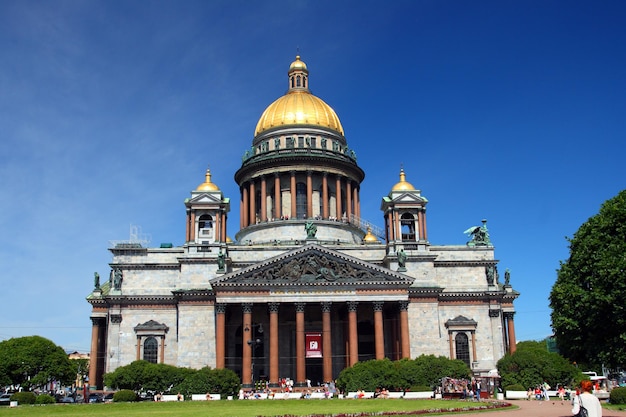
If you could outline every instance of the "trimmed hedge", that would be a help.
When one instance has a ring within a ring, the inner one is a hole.
[[[35,403],[38,404],[52,404],[56,403],[56,401],[54,397],[50,395],[46,394],[41,394],[36,397],[36,399]]]
[[[35,404],[36,400],[36,397],[34,393],[30,392],[17,392],[12,395],[10,399],[12,401],[17,401],[19,405],[20,404]]]
[[[526,387],[525,389],[521,384],[513,384],[505,387],[505,391],[527,391]]]
[[[611,404],[626,404],[626,387],[618,387],[613,389],[610,393],[610,398],[609,400]]]
[[[113,397],[113,401],[116,402],[134,402],[138,401],[138,399],[137,395],[134,391],[125,389],[126,390],[121,390],[115,393]]]

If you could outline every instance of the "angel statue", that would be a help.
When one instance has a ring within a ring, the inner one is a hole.
[[[489,236],[488,230],[486,224],[487,220],[482,219],[482,226],[473,226],[466,230],[464,233],[471,236],[471,241],[467,242],[467,246],[492,246]]]
[[[317,226],[311,221],[307,221],[305,225],[305,230],[307,234],[307,239],[315,239],[315,237],[317,230]]]

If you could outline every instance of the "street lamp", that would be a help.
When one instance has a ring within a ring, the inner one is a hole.
[[[247,343],[251,348],[251,373],[253,385],[255,380],[254,370],[256,351],[258,347],[263,345],[262,335],[264,331],[263,327],[261,323],[257,324],[252,324],[252,338],[248,339]],[[246,324],[245,330],[247,333],[250,329]]]

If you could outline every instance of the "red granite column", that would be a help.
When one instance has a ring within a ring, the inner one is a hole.
[[[353,189],[354,212],[356,217],[361,218],[360,211],[360,200],[357,186],[356,185]]]
[[[99,350],[98,352],[99,343],[98,343],[100,331],[100,325],[103,320],[104,319],[92,317],[92,333],[91,340],[89,372],[89,381],[90,385],[96,389],[96,384],[98,372],[100,371],[98,368],[99,362],[98,364]]]
[[[514,322],[513,317],[515,313],[513,312],[508,312],[504,314],[507,319],[508,336],[509,344],[509,353],[512,354],[516,351],[516,338],[515,333]]]
[[[476,348],[476,338],[475,331],[471,331],[472,355],[473,353],[472,361],[478,361],[477,357]]]
[[[321,302],[322,312],[322,344],[323,366],[323,379],[325,383],[333,380],[332,365],[332,339],[331,312],[332,302]]]
[[[222,213],[221,233],[221,237],[220,242],[226,242],[227,238],[227,221],[228,217],[226,213]]]
[[[281,183],[279,174],[275,174],[274,197],[274,218],[278,220],[282,215],[281,191]]]
[[[349,338],[349,365],[352,366],[358,362],[358,338],[357,315],[357,310],[358,302],[351,301],[348,302]]]
[[[323,173],[322,186],[322,215],[323,219],[328,219],[329,215],[329,208],[328,185],[328,181],[327,176],[329,175],[325,172]]]
[[[336,216],[339,221],[342,217],[342,212],[341,191],[341,179],[339,175],[337,175],[336,182]]]
[[[242,205],[241,210],[242,220],[242,224],[241,228],[245,228],[249,225],[248,218],[249,209],[248,206],[248,191],[247,184],[243,184],[242,187]]]
[[[351,218],[353,213],[352,206],[352,187],[351,180],[347,178],[346,183],[346,215],[349,222]]]
[[[257,219],[256,208],[256,193],[255,180],[251,180],[250,184],[249,199],[249,210],[250,208],[249,216],[249,220],[251,225],[257,224],[256,223]]]
[[[297,217],[296,204],[296,182],[295,171],[291,171],[290,185],[291,203],[291,218],[294,219]]]
[[[165,362],[165,337],[166,336],[162,335],[160,337],[160,359],[159,363],[164,364]]]
[[[308,169],[306,175],[307,198],[307,218],[312,218],[313,216],[313,203],[312,192],[313,194],[312,185],[312,172]]]
[[[191,215],[191,227],[190,234],[191,238],[190,241],[194,241],[196,236],[195,233],[196,229],[195,226],[196,222],[195,220],[196,216],[195,212],[192,212]]]
[[[305,383],[306,377],[305,346],[305,322],[304,315],[305,303],[295,303],[296,313],[296,383],[301,386]]]
[[[279,310],[279,303],[268,303],[269,312],[270,332],[269,336],[270,338],[270,347],[269,352],[270,358],[269,383],[274,387],[279,385],[279,324],[279,318],[278,314]]]
[[[401,338],[402,354],[402,358],[410,358],[410,339],[409,330],[408,309],[409,301],[400,301],[400,320]]]
[[[191,212],[190,208],[187,208],[186,213],[186,242],[190,242],[191,241],[190,236],[190,230],[191,216]]]
[[[267,209],[266,188],[266,180],[265,176],[261,176],[261,220],[262,222],[267,221]]]
[[[242,322],[243,327],[242,338],[242,384],[246,387],[252,387],[252,346],[247,342],[252,339],[251,333],[252,329],[252,304],[248,303],[243,303],[242,308],[243,315]]]
[[[375,343],[375,356],[377,360],[383,359],[385,357],[384,346],[384,340],[383,317],[383,302],[374,302],[373,306],[374,314],[374,321]]]
[[[216,310],[216,368],[221,369],[225,368],[225,316],[226,306],[223,304],[216,304],[215,308]]]

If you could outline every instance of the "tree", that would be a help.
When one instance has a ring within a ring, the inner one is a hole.
[[[506,355],[498,361],[497,366],[498,371],[502,379],[500,384],[505,387],[516,384],[520,384],[526,388],[535,387],[545,382],[554,387],[560,384],[569,385],[573,382],[582,379],[582,375],[579,369],[557,353],[547,351],[546,341],[539,342],[535,341],[525,341],[517,344],[515,353]]]
[[[26,388],[42,386],[49,382],[55,380],[69,385],[74,379],[75,375],[71,362],[64,350],[48,339],[38,336],[27,336],[29,337],[13,338],[0,342],[0,382],[4,385],[19,385]]]
[[[560,352],[570,360],[596,367],[603,365],[613,368],[626,365],[626,321],[625,306],[622,298],[626,290],[626,189],[601,206],[599,213],[586,221],[569,241],[570,255],[566,262],[561,262],[556,281],[550,295],[551,317],[557,345]]]

